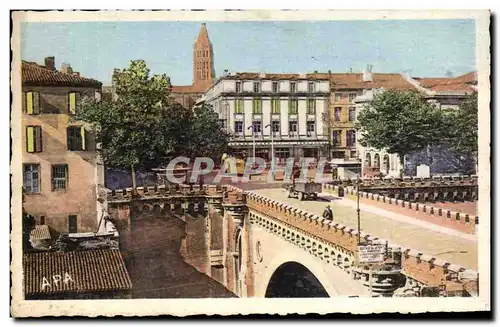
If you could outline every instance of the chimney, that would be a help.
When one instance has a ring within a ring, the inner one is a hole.
[[[45,60],[45,67],[48,69],[52,70],[56,70],[55,65],[55,57],[51,56],[52,57],[46,57]]]
[[[367,67],[363,72],[363,81],[366,82],[371,82],[372,80],[372,75],[371,71],[372,69],[372,65],[367,65]]]
[[[73,72],[72,68],[69,64],[65,63],[62,63],[61,66],[60,71],[63,73],[69,74],[73,74]]]

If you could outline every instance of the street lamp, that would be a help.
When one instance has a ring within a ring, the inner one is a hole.
[[[256,155],[255,150],[256,152],[255,145],[255,137],[254,126],[252,125],[247,128],[247,129],[252,130],[252,135],[253,147],[253,151],[252,164],[256,163],[255,162],[255,153]]]
[[[361,163],[361,159],[359,157],[359,153],[358,155],[359,169],[357,175],[357,220],[358,238],[358,245],[360,245],[361,244],[360,239],[360,206],[359,208],[360,202],[360,197],[359,193],[360,179]]]
[[[270,127],[271,146],[271,171],[274,171],[275,164],[274,149],[274,145],[273,138],[274,132],[272,127],[271,124],[269,124],[265,126],[265,128]]]

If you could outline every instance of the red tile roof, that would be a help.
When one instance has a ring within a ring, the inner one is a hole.
[[[170,92],[173,93],[180,93],[184,94],[189,93],[203,93],[205,92],[207,88],[205,87],[190,85],[186,85],[188,86],[171,86]]]
[[[391,89],[406,90],[415,89],[415,87],[407,81],[405,77],[400,74],[392,73],[372,73],[372,80],[367,82],[363,81],[363,73],[331,73],[331,80],[332,83],[331,87],[333,90],[352,89],[365,89],[378,88]]]
[[[433,91],[444,92],[451,92],[455,91],[464,92],[471,92],[475,90],[471,85],[477,84],[477,76],[476,72],[471,72],[457,77],[445,78],[416,78],[417,81],[424,87],[429,89]]]
[[[32,62],[22,61],[22,79],[23,85],[39,85],[62,86],[71,86],[94,87],[101,88],[102,83],[94,79],[81,77],[77,75],[65,73],[55,70],[51,70]]]
[[[26,253],[23,258],[24,278],[24,289],[26,295],[47,294],[51,294],[71,292],[82,293],[114,291],[124,291],[132,289],[132,284],[124,263],[123,259],[119,250],[86,250],[88,251]]]

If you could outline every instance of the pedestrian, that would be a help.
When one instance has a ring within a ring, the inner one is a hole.
[[[325,208],[324,212],[323,213],[323,218],[327,219],[325,220],[333,221],[333,213],[330,207],[330,205],[327,205]]]

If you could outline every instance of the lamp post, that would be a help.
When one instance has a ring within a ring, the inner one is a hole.
[[[361,244],[360,239],[360,207],[359,209],[360,199],[359,193],[360,179],[361,161],[358,154],[358,161],[360,164],[357,176],[357,220],[358,238],[358,245],[360,245]]]
[[[271,124],[267,124],[265,128],[270,127],[270,131],[271,145],[271,170],[274,171],[275,164],[274,149],[274,141],[273,143],[274,136],[274,132],[272,127]]]
[[[256,152],[255,145],[255,139],[254,126],[252,125],[248,127],[249,131],[251,128],[252,132],[252,136],[253,150],[252,164],[256,163],[255,162],[255,150]]]

